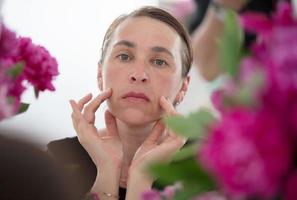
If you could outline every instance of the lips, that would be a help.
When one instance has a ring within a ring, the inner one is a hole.
[[[125,94],[125,96],[124,94],[122,98],[125,99],[130,99],[139,100],[143,100],[148,102],[150,101],[148,97],[143,93],[133,92],[129,92]]]

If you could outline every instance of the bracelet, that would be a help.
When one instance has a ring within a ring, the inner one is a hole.
[[[84,199],[85,200],[99,200],[99,198],[97,194],[92,192],[88,192],[90,193],[87,193]],[[108,193],[101,191],[99,192],[101,193],[105,196],[109,198],[119,199],[119,196]]]
[[[104,192],[101,192],[102,194],[110,198],[120,199],[119,198],[119,196],[108,193]],[[99,199],[98,198],[98,200],[99,200]]]
[[[214,9],[214,13],[217,19],[221,20],[219,21],[224,21],[226,13],[227,8],[219,3],[215,0],[211,0],[210,2],[210,6]]]

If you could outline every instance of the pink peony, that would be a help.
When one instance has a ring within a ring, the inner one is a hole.
[[[254,109],[259,106],[259,102],[265,90],[265,72],[262,68],[261,63],[251,57],[246,57],[241,61],[238,77],[237,79],[231,79],[227,80],[221,88],[212,93],[211,98],[213,104],[216,109],[223,113],[233,109],[234,107],[239,108],[239,107],[244,108],[250,108]]]
[[[0,63],[1,67],[0,72],[0,83],[3,82],[8,86],[8,96],[13,97],[18,100],[20,100],[22,94],[26,88],[25,87],[23,83],[24,79],[24,76],[20,75],[17,77],[12,77],[7,74],[7,72],[13,68],[17,62],[13,60],[15,59],[9,58],[5,58],[7,59],[0,59]]]
[[[53,91],[55,89],[51,82],[58,74],[57,63],[55,59],[49,53],[44,47],[34,45],[29,38],[17,38],[15,33],[6,28],[5,24],[0,24],[0,92],[1,97],[0,120],[9,117],[18,112],[21,101],[21,96],[26,88],[24,85],[26,81],[32,84],[37,92],[46,90],[47,89]],[[16,65],[22,63],[23,68],[16,67]],[[22,69],[20,70],[15,70],[19,73],[10,73],[16,69]]]
[[[0,24],[1,28],[0,47],[0,56],[1,58],[14,56],[17,55],[18,51],[19,40],[17,39],[16,34],[8,29],[4,24]]]
[[[285,190],[285,194],[284,199],[287,200],[295,200],[297,196],[297,189],[296,191],[297,185],[297,169],[289,178],[288,182],[287,182]]]
[[[14,111],[13,105],[8,103],[7,95],[8,91],[7,86],[6,86],[2,83],[1,87],[0,88],[0,121],[5,118],[11,117],[15,112]]]
[[[278,188],[291,165],[291,145],[284,128],[281,119],[276,115],[267,111],[255,112],[237,109],[229,112],[223,115],[221,122],[214,126],[211,133],[201,148],[198,155],[201,162],[214,176],[227,193],[234,197],[250,197],[257,196],[263,198],[270,198],[278,192]]]
[[[268,19],[268,17],[263,15],[264,16],[259,17],[260,14],[249,13],[241,16],[243,26],[249,30],[258,33],[257,40],[252,47],[252,54],[254,58],[266,68],[268,79],[272,84],[276,83],[281,89],[285,89],[291,87],[297,88],[297,69],[296,65],[297,61],[297,20],[293,17],[293,13],[289,3],[285,2],[278,3],[278,10],[273,16],[273,20]],[[267,28],[263,31],[263,23]]]
[[[164,188],[164,190],[160,192],[161,196],[166,199],[173,199],[177,192],[183,188],[181,187],[183,187],[181,183],[177,182],[179,183],[175,183],[174,185],[170,185]]]
[[[159,191],[155,190],[148,190],[150,191],[146,191],[142,193],[141,199],[144,200],[161,200],[161,194],[160,196]]]
[[[55,58],[51,56],[47,50],[44,47],[35,45],[32,42],[30,38],[20,38],[20,51],[19,60],[23,60],[25,63],[24,75],[27,80],[39,91],[43,91],[47,89],[54,92],[55,89],[51,82],[58,74],[57,62]]]
[[[192,200],[227,200],[227,198],[223,195],[218,192],[217,192],[211,191],[213,192],[209,192],[201,194],[193,198]]]

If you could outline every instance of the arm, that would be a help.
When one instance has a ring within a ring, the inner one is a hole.
[[[193,34],[193,40],[194,62],[195,66],[196,66],[203,78],[209,81],[213,80],[221,74],[222,72],[221,68],[219,64],[219,52],[218,43],[219,39],[222,35],[224,27],[224,20],[219,15],[213,5],[209,5],[209,7],[207,11],[206,16],[201,25],[197,28]],[[227,8],[231,8],[235,10],[240,10],[246,2],[245,0],[216,0],[217,4]]]
[[[107,167],[105,170],[104,168],[97,171],[97,176],[93,186],[91,190],[91,193],[93,193],[97,194],[100,200],[103,200],[118,199],[119,193],[119,186],[120,170],[115,169],[111,169]]]
[[[78,103],[72,100],[70,102],[73,111],[72,116],[73,125],[77,133],[79,141],[88,153],[96,166],[97,170],[97,176],[93,186],[91,192],[97,194],[101,200],[114,198],[118,196],[119,182],[122,159],[122,149],[121,142],[118,135],[115,119],[109,111],[105,112],[106,133],[100,135],[94,125],[95,119],[95,113],[102,102],[111,96],[111,90],[108,90],[101,93],[86,106],[84,105],[92,99],[92,95],[88,95],[80,100]]]

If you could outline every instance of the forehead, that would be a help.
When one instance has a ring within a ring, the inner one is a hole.
[[[180,50],[181,42],[180,38],[177,32],[171,27],[165,23],[156,19],[140,16],[142,17],[131,17],[122,22],[116,29],[113,35],[111,43],[113,44],[121,40],[127,40],[135,43],[142,46],[146,47],[161,46],[171,50],[175,49]]]

